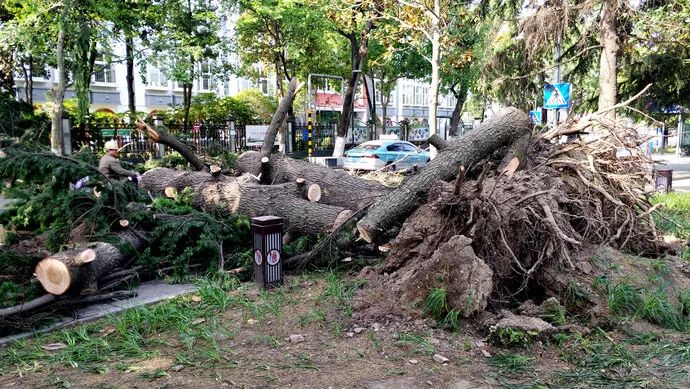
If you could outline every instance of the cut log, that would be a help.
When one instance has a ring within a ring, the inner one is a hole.
[[[319,202],[319,199],[320,201],[322,195],[322,191],[320,185],[316,184],[310,184],[308,188],[307,193],[307,197],[309,201],[315,202]]]
[[[275,185],[260,185],[248,174],[238,177],[221,176],[217,179],[204,172],[185,172],[162,168],[157,168],[145,173],[139,183],[141,188],[159,194],[168,187],[180,191],[187,187],[191,188],[195,196],[195,205],[202,210],[210,210],[218,207],[250,217],[269,215],[283,217],[287,230],[300,234],[312,234],[327,233],[338,227],[340,221],[339,216],[344,212],[350,212],[346,208],[311,202],[303,197],[305,187],[294,181]]]
[[[221,166],[213,165],[211,166],[210,166],[209,170],[212,176],[217,176],[221,174],[222,170]]]
[[[98,242],[88,247],[58,252],[42,260],[36,265],[35,272],[37,278],[46,291],[54,295],[62,295],[68,292],[80,292],[80,294],[92,294],[98,289],[97,280],[111,271],[129,259],[128,250],[122,250],[116,245],[110,243]],[[141,236],[133,231],[123,231],[117,235],[120,240],[127,244],[136,251],[141,249],[145,243]]]
[[[303,179],[307,185],[318,184],[322,192],[318,202],[353,210],[357,210],[365,207],[390,190],[378,182],[367,180],[347,174],[347,173],[305,161],[290,158],[281,154],[275,154],[270,157],[267,181],[273,184],[294,182],[298,179]],[[239,156],[235,165],[237,171],[243,173],[252,173],[260,165],[261,155],[257,152],[249,151]]]
[[[516,139],[511,145],[507,153],[499,165],[497,170],[501,172],[505,171],[511,175],[522,165],[529,150],[531,144],[532,136],[531,132]]]
[[[439,152],[438,156],[416,175],[411,176],[403,182],[400,187],[384,196],[371,206],[366,216],[358,222],[357,227],[362,239],[370,243],[380,240],[390,228],[402,222],[420,203],[424,201],[432,184],[438,180],[447,181],[454,179],[461,166],[471,166],[489,156],[496,149],[511,144],[514,140],[531,131],[531,125],[527,114],[517,108],[504,108],[494,116],[486,120],[473,131],[449,144],[447,148]]]
[[[138,129],[144,131],[151,140],[155,142],[169,147],[176,151],[189,162],[194,169],[199,171],[206,170],[207,168],[203,161],[195,154],[183,143],[173,136],[160,129],[155,129],[143,121],[138,119],[135,124]]]
[[[293,104],[296,93],[301,87],[303,83],[298,84],[297,78],[293,77],[290,81],[287,92],[281,101],[277,109],[267,130],[261,150],[261,156],[266,157],[270,155],[274,145],[276,137],[285,120],[288,113]]]
[[[263,158],[262,156],[260,163],[261,163],[260,168],[260,183],[265,185],[273,183],[269,181],[269,168],[270,170],[269,163],[269,158],[268,156],[264,156]]]

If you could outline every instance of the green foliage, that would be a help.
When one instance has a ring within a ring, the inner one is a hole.
[[[225,124],[230,116],[234,117],[237,124],[251,124],[257,122],[258,115],[251,104],[245,100],[239,99],[235,97],[219,97],[213,93],[201,93],[192,97],[189,113],[189,117],[190,121],[216,125]],[[181,106],[169,111],[167,117],[167,123],[178,124],[182,124],[184,119],[184,110]]]
[[[287,258],[288,257],[296,255],[310,251],[319,241],[319,237],[314,235],[304,235],[294,240],[283,246],[283,252]]]
[[[532,331],[525,331],[504,327],[498,327],[496,328],[492,328],[489,338],[492,343],[498,344],[509,347],[526,347],[533,343],[538,336],[538,332]]]
[[[237,267],[249,264],[251,260],[250,255],[251,249],[250,224],[247,218],[235,215],[219,210],[204,212],[196,211],[193,206],[193,193],[191,189],[186,189],[173,199],[159,198],[153,201],[152,208],[153,213],[171,215],[159,219],[150,234],[151,240],[158,243],[147,248],[138,258],[138,263],[152,270],[164,267],[172,266],[176,275],[185,275],[192,264],[201,264],[204,269],[216,269],[220,261],[221,251],[227,266]]]

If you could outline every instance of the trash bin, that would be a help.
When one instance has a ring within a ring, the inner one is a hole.
[[[672,191],[672,177],[673,169],[656,169],[655,172],[655,190],[662,190],[667,193]]]
[[[282,251],[283,227],[283,219],[275,216],[263,216],[252,218],[252,226],[254,257],[254,280],[261,288],[266,289],[276,287],[283,284]]]

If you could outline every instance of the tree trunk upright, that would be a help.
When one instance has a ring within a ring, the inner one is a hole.
[[[183,125],[185,131],[189,129],[189,116],[191,104],[192,84],[190,83],[184,83],[183,86]]]
[[[134,44],[133,39],[130,33],[126,33],[125,43],[126,53],[126,76],[128,99],[128,107],[130,119],[130,123],[133,123],[136,110],[135,96],[134,83],[134,54],[133,50]]]
[[[452,93],[456,99],[454,110],[451,116],[451,118],[449,130],[449,134],[455,136],[459,136],[458,131],[459,125],[461,120],[462,112],[463,107],[467,96],[468,88],[466,84],[462,84],[459,91],[455,92],[455,87],[451,88]]]
[[[429,111],[429,137],[438,132],[437,125],[438,93],[439,95],[440,74],[441,46],[440,15],[441,11],[440,0],[434,0],[434,13],[432,17],[432,54],[431,61],[432,73],[430,90]],[[430,146],[431,159],[435,158],[438,152],[435,147]]]
[[[600,25],[600,37],[602,46],[600,60],[599,85],[599,89],[598,110],[609,108],[617,103],[617,66],[620,47],[619,37],[617,32],[618,22],[618,0],[604,0]],[[611,110],[604,115],[608,118],[615,119],[616,115],[615,110]]]
[[[62,155],[62,146],[61,127],[63,108],[63,102],[65,93],[66,85],[65,55],[64,48],[66,36],[65,25],[69,10],[69,3],[67,0],[63,6],[61,23],[59,23],[59,28],[56,49],[57,75],[58,82],[54,89],[54,105],[52,109],[50,143],[51,141],[51,152],[57,155]]]
[[[349,79],[346,93],[343,100],[342,112],[338,123],[336,140],[333,153],[333,157],[339,157],[344,154],[345,142],[351,119],[351,113],[353,109],[355,92],[358,85],[361,72],[368,53],[368,48],[369,32],[374,24],[369,19],[366,24],[358,45],[355,33],[352,33],[347,36],[350,42],[352,61],[352,71]]]

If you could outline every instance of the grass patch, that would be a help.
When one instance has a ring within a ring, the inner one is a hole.
[[[654,213],[654,218],[655,222],[659,228],[681,239],[690,239],[690,193],[671,192],[667,194],[658,194],[651,199],[653,204],[664,204],[659,211]]]
[[[500,354],[493,356],[489,359],[489,363],[500,371],[512,374],[519,374],[524,372],[533,367],[533,365],[535,358],[515,353],[507,353],[505,354]]]
[[[451,331],[456,331],[459,327],[459,322],[460,312],[456,309],[450,309],[447,300],[447,294],[445,288],[433,288],[423,302],[423,308],[426,313],[436,319],[440,323],[448,325]]]
[[[416,354],[420,354],[431,355],[435,353],[435,347],[431,344],[426,336],[422,334],[410,332],[406,332],[404,333],[398,333],[397,336],[396,346],[404,348],[409,349]]]

